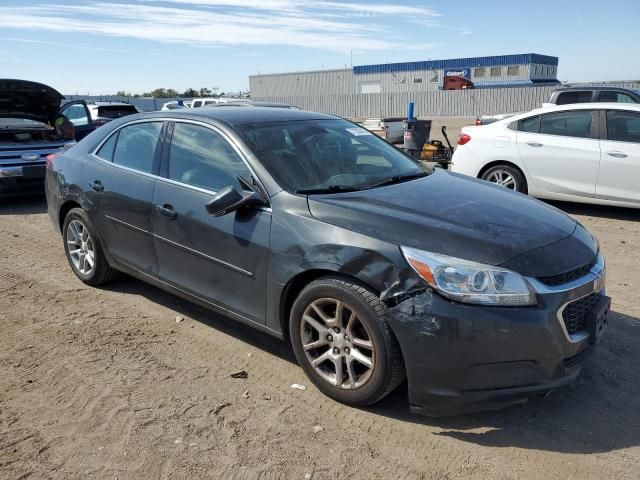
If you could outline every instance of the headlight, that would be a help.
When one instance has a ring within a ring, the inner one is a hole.
[[[461,259],[427,252],[407,247],[401,247],[404,256],[413,269],[432,287],[444,296],[457,301],[476,304],[507,306],[517,306],[532,305],[536,303],[535,295],[530,288],[528,283],[520,274],[501,268],[477,263]]]

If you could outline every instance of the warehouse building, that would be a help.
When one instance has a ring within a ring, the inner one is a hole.
[[[558,84],[557,75],[558,57],[529,53],[525,54],[441,60],[436,60],[357,66],[341,69],[259,75],[249,76],[252,98],[279,98],[287,96],[297,96],[343,94],[358,94],[413,93],[446,90],[511,87]]]

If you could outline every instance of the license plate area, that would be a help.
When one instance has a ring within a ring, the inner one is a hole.
[[[595,344],[599,343],[608,323],[608,315],[610,310],[611,298],[604,295],[603,294],[592,310],[592,311],[587,314],[585,323],[586,329],[590,335],[591,344]]]

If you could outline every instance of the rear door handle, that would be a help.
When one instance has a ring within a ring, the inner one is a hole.
[[[90,182],[89,186],[95,191],[98,192],[102,192],[104,191],[104,187],[101,182],[102,181],[96,180],[94,182]]]
[[[626,153],[618,151],[607,151],[609,152],[605,152],[610,156],[618,158],[626,158],[628,155]]]
[[[177,213],[171,205],[167,204],[163,205],[155,205],[155,208],[158,213],[163,216],[169,219],[173,219],[177,217]]]
[[[542,147],[543,145],[542,143],[536,142],[526,142],[527,145],[534,147]]]

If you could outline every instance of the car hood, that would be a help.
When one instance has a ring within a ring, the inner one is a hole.
[[[500,265],[531,251],[560,242],[575,233],[577,222],[561,211],[532,198],[485,182],[436,169],[433,174],[420,179],[365,191],[308,196],[310,214],[322,221],[396,244],[493,265]],[[549,265],[544,274],[549,275],[556,274],[554,265]],[[524,268],[529,262],[528,263],[517,262]],[[519,272],[528,275],[527,271]]]
[[[0,117],[19,118],[25,118],[37,121],[53,126],[55,120],[58,114],[61,101],[65,97],[54,89],[46,85],[34,82],[24,80],[4,79],[0,79]]]

